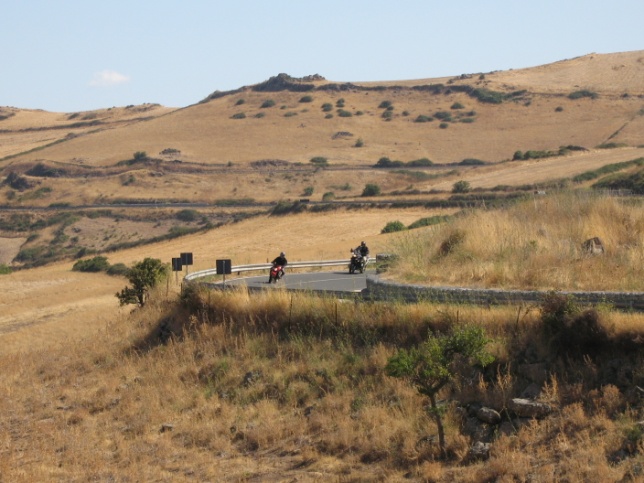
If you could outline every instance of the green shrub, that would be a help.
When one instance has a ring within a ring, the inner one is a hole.
[[[339,117],[352,117],[352,113],[343,109],[339,109],[337,113]]]
[[[464,109],[464,105],[459,102],[456,102],[452,104],[450,108],[453,110]]]
[[[305,203],[301,203],[300,201],[291,202],[287,201],[279,201],[271,210],[270,214],[274,216],[279,216],[289,214],[295,214],[300,213],[306,211],[307,207]]]
[[[415,122],[422,123],[426,122],[430,122],[434,120],[434,118],[430,116],[422,115],[418,115],[414,121]]]
[[[613,149],[625,147],[628,145],[625,143],[620,143],[611,142],[607,143],[603,143],[597,146],[598,149]]]
[[[330,201],[334,199],[335,197],[335,196],[334,192],[327,192],[323,194],[322,199],[324,201]]]
[[[381,191],[379,186],[376,184],[366,184],[361,196],[366,197],[372,196],[376,196],[380,195]]]
[[[246,114],[243,112],[238,112],[240,113],[236,113],[231,116],[231,119],[244,119],[246,118]]]
[[[475,158],[467,158],[462,160],[462,161],[457,164],[465,166],[469,166],[486,165],[485,161],[480,160]]]
[[[441,122],[439,125],[439,128],[443,129],[447,129],[449,127],[449,123],[445,122]]]
[[[181,221],[186,222],[193,222],[198,220],[201,216],[197,210],[191,209],[183,209],[175,214],[175,218]]]
[[[256,118],[261,118],[265,117],[265,113],[264,112],[260,112],[256,114],[253,116]]]
[[[345,100],[342,98],[341,98],[336,101],[336,107],[339,108],[343,108],[345,104]]]
[[[303,189],[303,196],[309,197],[310,196],[314,193],[314,188],[313,186],[309,186]]]
[[[333,114],[328,113],[328,114],[325,115],[325,119],[332,119],[334,117]]]
[[[380,103],[378,107],[384,109],[386,109],[392,107],[392,102],[388,100],[385,100]]]
[[[323,112],[329,112],[333,110],[333,105],[330,103],[323,103],[321,107]]]
[[[13,273],[11,267],[5,264],[0,264],[0,275],[5,275]]]
[[[275,106],[275,101],[271,99],[267,99],[262,103],[260,107],[263,108],[269,108]]]
[[[390,120],[393,116],[393,112],[389,110],[385,110],[382,114],[381,117],[385,119],[386,120]]]
[[[414,160],[408,162],[406,166],[415,167],[421,167],[432,166],[434,163],[430,160],[427,158],[422,158]]]
[[[313,97],[310,95],[306,95],[302,97],[301,97],[299,101],[301,103],[309,103],[313,101]]]
[[[328,165],[328,159],[325,157],[321,156],[317,156],[310,159],[310,163],[311,163],[317,166],[324,167]]]
[[[115,276],[127,276],[129,269],[125,264],[121,263],[117,263],[113,265],[112,265],[108,268],[106,272],[108,275]]]
[[[106,271],[109,269],[110,265],[107,258],[103,256],[97,256],[91,259],[79,260],[72,266],[72,271],[87,272],[95,272]]]
[[[452,191],[452,193],[465,193],[469,192],[471,188],[470,183],[464,180],[460,180],[453,184]]]
[[[360,138],[358,138],[355,143],[354,146],[354,147],[359,148],[364,146],[364,141]]]
[[[381,231],[382,234],[402,231],[407,230],[407,228],[402,222],[398,221],[391,221],[390,223],[389,221]]]
[[[291,117],[299,115],[297,114],[299,113],[292,111],[290,111],[286,113],[285,112],[284,117]]]
[[[241,98],[237,100],[235,104],[236,106],[241,105],[245,103],[245,99]]]
[[[596,99],[598,97],[597,93],[587,90],[580,90],[572,92],[568,96],[568,98],[573,100],[587,97],[592,99]]]
[[[379,168],[385,168],[400,167],[404,166],[404,162],[396,160],[393,161],[387,157],[381,157],[378,161],[374,166],[374,167]]]
[[[501,104],[506,97],[504,93],[489,90],[483,88],[475,89],[469,95],[484,103]]]
[[[436,216],[426,217],[422,218],[414,222],[408,226],[408,229],[412,229],[439,224],[447,221],[452,217],[445,215],[434,215]]]

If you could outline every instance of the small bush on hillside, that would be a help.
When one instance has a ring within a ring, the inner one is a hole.
[[[117,263],[113,265],[112,265],[108,268],[106,272],[108,275],[115,276],[126,276],[129,270],[129,269],[125,264],[121,263]]]
[[[501,104],[506,97],[504,93],[489,90],[487,89],[482,88],[478,89],[474,89],[470,94],[471,96],[484,103]]]
[[[309,186],[303,189],[303,196],[311,196],[314,192],[314,188],[313,186]]]
[[[310,95],[306,95],[301,98],[300,98],[299,102],[302,103],[309,103],[313,101],[313,97]]]
[[[449,123],[445,122],[441,122],[439,125],[439,128],[443,129],[447,129],[449,127]]]
[[[430,116],[422,115],[420,115],[416,117],[417,118],[413,121],[419,123],[430,122],[434,120],[434,118]]]
[[[469,182],[464,180],[460,180],[453,184],[452,191],[452,193],[466,193],[470,191],[471,187]]]
[[[231,116],[231,119],[244,119],[246,118],[246,114],[243,112],[238,112],[240,113],[236,113]]]
[[[439,111],[434,113],[434,117],[440,120],[449,121],[453,120],[452,119],[452,114],[446,111]]]
[[[295,214],[300,213],[306,211],[307,207],[305,203],[301,203],[300,201],[291,202],[287,201],[279,201],[272,209],[270,213],[273,216],[279,216],[289,214]]]
[[[380,187],[376,184],[366,184],[364,188],[361,196],[366,197],[372,196],[376,196],[380,195],[381,192]]]
[[[339,108],[343,108],[345,104],[345,100],[342,98],[341,98],[336,101],[336,107]]]
[[[430,160],[427,158],[421,158],[414,160],[410,161],[405,165],[412,167],[423,167],[432,166],[434,163]]]
[[[150,258],[145,258],[143,261],[135,263],[132,268],[128,270],[127,277],[131,285],[124,288],[115,294],[118,299],[121,306],[129,304],[134,304],[143,307],[147,301],[149,292],[153,288],[169,274],[169,266],[158,259]]]
[[[364,146],[364,141],[360,138],[358,138],[355,143],[354,146],[354,147],[359,148]]]
[[[253,116],[256,118],[261,118],[265,117],[265,113],[264,112],[260,112],[256,114]]]
[[[480,160],[475,158],[467,158],[462,160],[462,161],[457,164],[465,166],[471,165],[469,166],[486,165],[485,161]]]
[[[293,117],[298,115],[298,113],[293,111],[290,111],[286,113],[285,112],[284,117]]]
[[[408,226],[408,229],[414,229],[422,227],[436,225],[447,221],[452,217],[445,215],[434,215],[436,216],[426,217],[422,218],[414,222]]]
[[[387,157],[381,157],[378,161],[374,166],[374,167],[379,168],[387,168],[400,167],[404,166],[404,162],[397,160],[392,160]]]
[[[321,108],[323,112],[329,112],[333,110],[333,105],[330,103],[326,103],[322,104]]]
[[[193,222],[198,220],[201,216],[197,210],[191,209],[185,209],[176,213],[175,216],[176,219],[185,222]]]
[[[464,109],[464,105],[459,102],[456,102],[452,104],[450,108],[454,110]]]
[[[589,97],[587,98],[595,99],[598,97],[597,93],[587,90],[580,90],[572,92],[568,96],[568,98],[572,100]]]
[[[0,264],[0,275],[4,275],[11,274],[12,272],[12,268],[5,264]]]
[[[378,107],[383,109],[387,109],[391,107],[392,107],[392,102],[388,100],[385,100],[380,103]]]
[[[389,221],[381,231],[382,234],[402,231],[407,230],[407,228],[402,222],[398,221],[391,221],[390,223]]]
[[[310,163],[316,165],[314,166],[324,167],[328,165],[328,159],[325,157],[321,156],[317,156],[310,159]]]
[[[327,192],[323,194],[322,199],[324,201],[330,201],[334,199],[335,197],[335,196],[334,192]]]
[[[103,256],[97,256],[90,259],[83,260],[79,260],[72,266],[72,271],[89,272],[95,272],[106,271],[109,269],[110,265],[107,258]]]
[[[261,104],[260,108],[269,108],[275,106],[275,101],[271,99],[267,99]]]
[[[606,143],[603,143],[597,146],[598,149],[613,149],[625,147],[628,145],[625,143],[621,143],[610,142]]]
[[[237,100],[235,104],[236,106],[241,105],[245,103],[245,99],[241,98]]]
[[[386,120],[391,120],[393,117],[393,112],[389,110],[385,110],[382,114],[382,116],[381,117]]]
[[[352,117],[352,113],[343,109],[339,109],[337,113],[339,117]]]

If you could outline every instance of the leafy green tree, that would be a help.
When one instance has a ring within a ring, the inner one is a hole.
[[[469,192],[471,188],[470,183],[464,180],[460,180],[453,184],[452,191],[452,193],[465,193]]]
[[[364,189],[362,193],[362,196],[366,197],[371,196],[376,196],[380,195],[381,191],[379,186],[376,184],[366,184]]]
[[[452,330],[449,334],[430,335],[426,341],[419,346],[407,350],[402,349],[388,361],[385,371],[389,376],[406,379],[412,383],[422,395],[426,396],[430,402],[430,412],[437,424],[440,451],[445,457],[445,437],[441,411],[436,401],[437,393],[447,385],[460,377],[459,370],[464,364],[471,366],[478,365],[485,366],[493,361],[493,356],[486,351],[486,346],[490,341],[486,337],[482,328],[471,326],[463,326]]]
[[[115,295],[119,300],[121,306],[129,304],[134,304],[143,307],[148,297],[149,290],[154,287],[167,276],[169,269],[168,265],[161,262],[161,260],[147,257],[143,261],[135,263],[133,267],[128,270],[127,275],[128,280],[132,286],[127,286]]]

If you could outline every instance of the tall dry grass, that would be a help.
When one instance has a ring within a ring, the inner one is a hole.
[[[637,472],[642,459],[642,439],[636,423],[644,416],[641,407],[632,405],[632,397],[608,382],[598,367],[604,359],[563,360],[548,351],[548,342],[541,337],[539,309],[531,307],[480,307],[422,304],[412,305],[355,303],[278,291],[250,295],[243,290],[222,293],[188,290],[181,301],[164,298],[161,292],[144,308],[107,326],[102,333],[70,346],[2,357],[0,377],[0,471],[2,481],[313,481],[328,479],[337,481],[615,481]],[[450,460],[440,461],[433,423],[418,392],[402,381],[385,376],[383,368],[398,347],[416,344],[429,333],[461,323],[481,324],[495,341],[490,348],[498,361],[489,371],[472,373],[460,384],[442,392]],[[515,368],[535,359],[548,361],[555,373],[543,386],[543,398],[558,409],[548,420],[516,422],[516,433],[496,439],[489,460],[484,463],[468,459],[472,438],[463,432],[463,412],[469,403],[482,403],[501,410],[527,385]],[[621,332],[620,318],[604,312],[602,323]],[[633,384],[643,378],[634,365],[631,372]]]
[[[541,197],[507,208],[472,211],[446,224],[411,232],[394,243],[391,249],[400,255],[400,263],[392,274],[405,280],[418,283],[527,289],[644,291],[644,213],[640,201],[584,192],[563,192],[557,194]],[[583,241],[598,236],[603,242],[606,252],[600,256],[590,256],[582,247]]]

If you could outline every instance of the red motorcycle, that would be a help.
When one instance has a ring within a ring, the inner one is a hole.
[[[270,270],[269,275],[269,284],[273,282],[277,283],[283,276],[284,274],[283,267],[280,265],[273,265]]]

